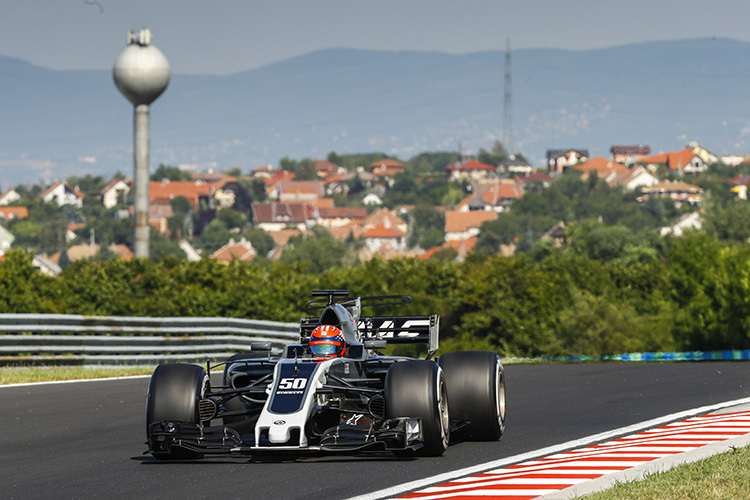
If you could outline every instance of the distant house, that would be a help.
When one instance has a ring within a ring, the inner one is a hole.
[[[81,208],[82,206],[84,195],[77,189],[70,187],[65,181],[59,181],[47,189],[40,197],[44,203],[54,203],[59,206],[70,205]]]
[[[479,210],[494,211],[499,213],[505,211],[513,201],[519,199],[523,196],[523,192],[519,184],[513,180],[505,180],[494,179],[490,181],[480,182],[474,183],[474,192],[468,196],[457,205],[455,209],[462,212]]]
[[[608,181],[609,186],[612,187],[619,186],[632,191],[645,186],[651,186],[659,182],[658,178],[651,174],[642,164],[624,172],[620,172]]]
[[[252,203],[253,220],[256,226],[268,232],[272,232],[284,229],[295,228],[303,232],[314,225],[318,217],[317,209],[313,205],[306,203],[292,203],[269,202],[265,203]]]
[[[522,175],[527,175],[533,172],[535,169],[526,161],[514,158],[511,158],[502,163],[498,167],[499,172],[507,173],[513,175],[521,174]]]
[[[629,173],[629,169],[624,165],[607,159],[602,156],[598,156],[588,161],[579,164],[573,167],[573,171],[580,172],[582,173],[581,177],[584,181],[590,177],[592,172],[596,172],[599,177],[609,183],[613,179],[619,174]]]
[[[623,164],[627,166],[631,166],[640,161],[651,153],[651,148],[646,145],[612,145],[610,151],[615,162]]]
[[[358,224],[364,221],[368,215],[367,209],[363,207],[331,207],[327,208],[318,208],[318,215],[317,224],[327,228],[343,227],[352,223]]]
[[[130,186],[124,179],[114,179],[100,191],[100,198],[104,207],[109,209],[114,207],[119,203],[124,202],[125,198],[128,194],[130,190]]]
[[[641,162],[652,170],[659,166],[665,166],[671,171],[676,171],[686,173],[697,173],[705,171],[708,167],[707,163],[689,147],[677,152],[661,153],[654,155],[642,158]]]
[[[588,160],[590,156],[588,150],[584,149],[551,149],[546,151],[547,166],[549,173],[559,174],[565,172],[569,168],[581,162],[584,162]]]
[[[237,243],[234,239],[230,239],[228,243],[224,245],[212,254],[210,258],[219,261],[230,262],[234,260],[245,261],[251,261],[257,254],[251,243],[244,238],[241,238]]]
[[[484,179],[497,176],[497,167],[495,166],[479,162],[475,160],[466,160],[466,161],[454,163],[446,166],[444,169],[451,180],[475,180]]]
[[[6,251],[10,248],[15,239],[14,235],[4,227],[0,224],[0,252],[4,253]]]
[[[149,200],[150,204],[165,204],[169,205],[171,200],[180,196],[185,197],[191,204],[196,212],[199,208],[201,200],[209,207],[213,204],[212,199],[216,191],[215,185],[199,181],[165,181],[151,181],[149,184]]]
[[[309,181],[283,180],[277,183],[277,194],[276,199],[281,202],[312,202],[318,198],[322,198],[325,194],[325,189],[323,181]]]
[[[375,205],[379,206],[383,204],[382,198],[375,193],[371,192],[364,196],[362,201],[364,205]]]
[[[372,174],[378,177],[388,177],[392,178],[406,167],[404,164],[394,159],[383,159],[371,163],[370,167]]]
[[[365,230],[364,235],[366,248],[372,252],[376,252],[384,246],[388,246],[397,251],[401,251],[405,250],[406,244],[406,233],[393,226],[387,227],[383,225],[378,225]]]
[[[0,206],[5,206],[17,201],[21,198],[18,192],[11,188],[0,195]]]
[[[494,220],[498,217],[498,213],[494,211],[487,211],[483,210],[462,212],[453,210],[445,212],[445,237],[446,241],[457,240],[465,240],[474,236],[478,235],[482,223]]]
[[[279,171],[270,164],[268,165],[261,166],[251,170],[250,175],[253,179],[258,178],[264,179],[269,178],[275,173]]]
[[[313,167],[317,173],[318,177],[325,178],[331,175],[338,173],[342,173],[343,168],[327,160],[317,159],[314,162]]]
[[[697,186],[680,181],[665,181],[649,186],[643,187],[642,190],[643,195],[636,199],[640,202],[646,202],[650,196],[658,196],[664,198],[668,198],[674,201],[675,206],[679,207],[683,204],[698,205],[703,201],[702,195],[703,189]]]
[[[214,194],[214,198],[217,208],[231,208],[240,212],[246,212],[250,209],[251,201],[251,196],[248,190],[233,177],[229,177],[219,185]]]
[[[0,219],[8,220],[9,221],[18,219],[22,219],[28,217],[28,208],[20,206],[0,206]]]
[[[701,230],[702,226],[702,214],[700,210],[683,215],[671,225],[661,228],[660,232],[661,236],[671,235],[678,237],[683,236],[686,231],[693,230]]]
[[[395,229],[403,233],[408,232],[408,225],[406,221],[400,217],[399,217],[386,208],[381,208],[372,213],[361,223],[361,227],[366,231],[375,227],[381,226],[387,229]]]
[[[525,190],[527,186],[534,183],[538,183],[545,187],[549,187],[550,184],[555,181],[555,178],[545,173],[538,170],[535,170],[531,172],[522,176],[518,176],[514,177],[515,181],[520,185],[523,190]]]

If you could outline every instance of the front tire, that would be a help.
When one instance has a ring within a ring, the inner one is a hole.
[[[152,375],[148,390],[146,410],[146,419],[147,437],[152,449],[152,455],[156,458],[162,460],[168,460],[201,458],[204,454],[172,445],[165,449],[155,449],[150,433],[151,424],[158,422],[177,422],[199,424],[200,419],[198,402],[205,394],[209,386],[208,376],[205,369],[197,365],[183,364],[164,364],[158,366]]]
[[[506,403],[504,370],[499,358],[495,353],[483,351],[451,352],[440,356],[439,364],[445,373],[452,419],[465,421],[468,425],[463,430],[470,439],[480,441],[495,441],[501,437],[505,428]]]
[[[445,378],[440,367],[432,361],[412,360],[395,363],[388,371],[385,380],[386,418],[409,417],[422,419],[423,447],[414,453],[419,456],[441,456],[447,448],[450,438],[450,420],[448,410],[447,388]]]

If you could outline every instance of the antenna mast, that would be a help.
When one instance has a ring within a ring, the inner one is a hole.
[[[509,155],[513,155],[514,148],[513,141],[512,90],[512,74],[511,57],[510,38],[506,38],[505,66],[504,102],[503,133],[503,140],[505,148]]]

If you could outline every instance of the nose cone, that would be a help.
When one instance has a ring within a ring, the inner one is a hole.
[[[143,45],[134,44],[126,47],[116,59],[113,69],[113,79],[118,89],[133,105],[150,104],[160,96],[167,87],[170,79],[170,69],[168,61],[162,52],[152,45]]]

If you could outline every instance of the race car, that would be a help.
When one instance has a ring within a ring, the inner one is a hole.
[[[193,459],[216,453],[279,453],[376,451],[418,456],[441,456],[447,448],[453,432],[467,440],[498,441],[505,429],[506,399],[503,364],[495,353],[480,351],[446,353],[433,360],[438,347],[439,316],[363,316],[362,309],[409,304],[410,296],[353,297],[348,290],[315,290],[308,306],[321,314],[300,319],[300,340],[275,354],[267,345],[263,351],[236,354],[224,362],[205,368],[191,364],[161,364],[150,378],[146,407],[147,452],[162,460]],[[389,344],[427,343],[426,359],[381,355]],[[211,369],[223,367],[222,386],[211,386]]]

